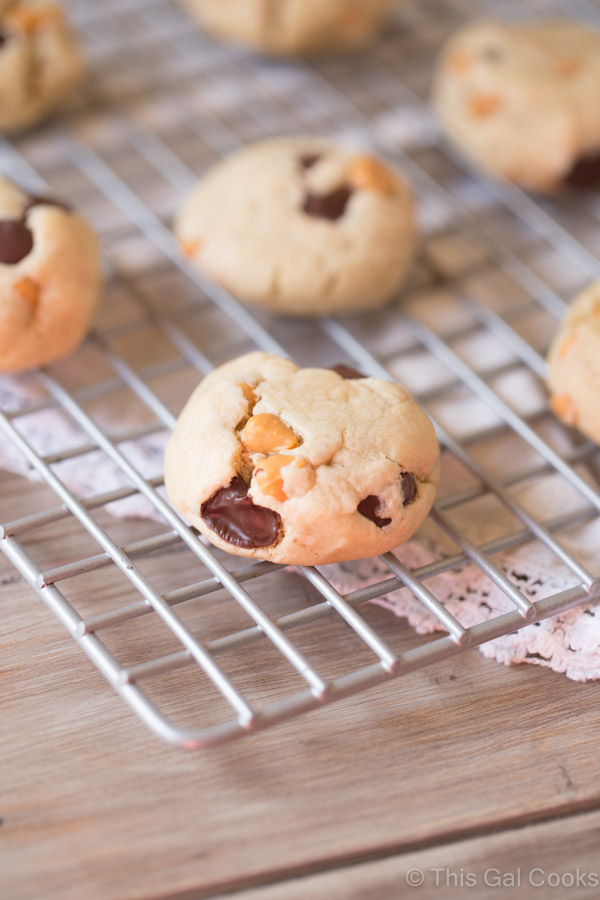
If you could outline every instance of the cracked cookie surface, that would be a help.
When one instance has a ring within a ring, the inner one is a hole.
[[[480,21],[464,27],[445,46],[434,82],[433,101],[441,123],[450,139],[475,167],[494,177],[507,178],[527,190],[544,193],[555,193],[570,187],[584,189],[600,185],[600,34],[568,22],[538,22],[533,25],[510,26],[497,22]]]
[[[390,550],[409,539],[425,519],[434,501],[439,471],[439,451],[432,423],[401,385],[369,377],[344,377],[332,369],[301,369],[290,360],[257,351],[221,366],[203,380],[187,402],[168,445],[165,462],[165,483],[172,505],[216,546],[235,554],[286,564],[312,565],[368,557]]]
[[[0,179],[0,372],[15,372],[46,364],[64,356],[73,350],[86,334],[97,303],[100,283],[100,263],[98,242],[94,233],[81,216],[71,211],[58,199],[30,195],[6,179]]]
[[[61,9],[57,4],[35,0],[0,0],[0,132],[9,133],[27,128],[37,123],[58,106],[79,82],[83,72],[82,60],[73,37],[67,26]]]
[[[553,411],[566,425],[577,428],[593,440],[600,443],[600,280],[580,294],[572,303],[550,349],[548,357],[548,386],[551,392],[550,405]]]
[[[355,49],[372,41],[392,5],[392,0],[294,0],[179,0],[180,4],[206,29],[218,36],[245,44],[263,52],[282,56]]]
[[[400,287],[412,262],[416,241],[416,222],[412,194],[402,178],[372,156],[345,150],[321,138],[272,139],[243,149],[217,165],[201,179],[184,202],[174,227],[184,253],[196,266],[221,283],[239,299],[284,314],[306,316],[370,310],[383,305]]]

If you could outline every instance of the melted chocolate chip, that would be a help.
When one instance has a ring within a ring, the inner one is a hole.
[[[0,49],[6,44],[8,40],[8,36],[4,32],[0,30]]]
[[[281,520],[277,513],[267,508],[254,505],[248,494],[248,486],[240,476],[236,476],[228,487],[220,489],[207,501],[201,506],[201,515],[211,529],[227,542],[244,549],[253,549],[270,546],[276,542],[279,532]]]
[[[351,380],[352,379],[362,379],[367,377],[364,374],[357,370],[344,364],[338,364],[329,368],[345,379]]]
[[[324,218],[333,221],[340,219],[344,214],[349,200],[353,192],[351,188],[345,185],[328,194],[322,195],[307,193],[303,206],[303,211],[309,215],[320,218]]]
[[[579,189],[600,188],[600,151],[580,157],[577,161],[576,161],[570,171],[563,179],[565,185],[570,188]]]
[[[321,157],[319,154],[307,154],[300,157],[299,162],[302,168],[307,170],[317,163]]]
[[[404,506],[410,505],[417,497],[418,491],[415,477],[409,473],[404,473],[401,477],[401,482]]]
[[[22,220],[0,220],[0,263],[11,264],[16,264],[26,257],[33,248],[33,234]]]
[[[65,203],[52,197],[30,195],[25,206],[24,212],[27,213],[33,208],[40,205],[47,205],[59,208],[67,212],[71,212],[71,207]]]
[[[379,498],[374,495],[369,495],[358,504],[358,512],[365,517],[373,522],[377,527],[382,528],[390,524],[393,519],[379,517],[376,512],[380,504]]]

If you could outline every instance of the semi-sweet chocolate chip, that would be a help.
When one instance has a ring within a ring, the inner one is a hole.
[[[29,195],[25,207],[24,212],[27,213],[33,208],[40,205],[47,205],[59,208],[67,212],[71,212],[71,207],[67,204],[53,197]]]
[[[267,508],[255,505],[248,495],[248,486],[241,476],[236,476],[228,487],[219,489],[201,508],[201,515],[209,527],[221,538],[231,544],[244,549],[254,549],[271,546],[277,541],[282,521],[277,513]]]
[[[366,518],[373,522],[377,527],[381,528],[385,527],[391,523],[392,519],[379,517],[377,513],[380,503],[380,501],[378,497],[374,495],[369,495],[358,504],[358,512]]]
[[[404,506],[410,505],[417,497],[418,491],[415,477],[409,473],[403,473],[401,477],[401,483],[403,496]]]
[[[1,30],[0,31],[0,49],[7,43],[8,39],[8,37],[6,33]]]
[[[0,220],[0,263],[9,264],[16,264],[26,257],[33,248],[33,234],[22,220]]]
[[[590,154],[588,154],[579,158],[574,164],[570,171],[564,178],[564,184],[568,187],[576,189],[596,188],[600,187],[600,151]]]
[[[299,162],[302,168],[307,170],[317,163],[321,157],[319,154],[306,154],[300,157]]]
[[[329,368],[345,379],[351,380],[352,379],[362,379],[367,377],[364,374],[357,370],[344,364],[338,364]]]
[[[317,194],[307,193],[303,206],[303,212],[314,217],[323,218],[333,221],[340,219],[344,214],[348,203],[353,192],[351,188],[345,185],[327,194],[319,195]]]

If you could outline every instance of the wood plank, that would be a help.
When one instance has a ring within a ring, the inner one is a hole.
[[[378,898],[402,897],[429,900],[441,897],[487,900],[491,896],[517,896],[522,900],[537,900],[541,897],[559,897],[563,900],[598,896],[600,883],[600,863],[598,857],[600,838],[600,813],[594,812],[545,823],[393,857],[236,893],[236,900],[297,900],[308,898],[326,898],[330,900],[374,900]]]
[[[139,724],[27,585],[7,583],[0,587],[2,618],[0,626],[0,818],[0,894],[15,900],[43,896],[49,900],[144,900],[192,892],[194,897],[394,852],[599,805],[596,734],[600,725],[600,685],[577,685],[554,673],[530,667],[504,668],[472,652],[218,750],[192,754],[166,747]],[[263,642],[219,659],[234,682],[256,701],[272,699],[302,684]],[[322,623],[293,633],[298,645],[328,677],[372,660],[345,626]],[[224,714],[222,703],[190,667],[154,684],[155,695],[179,722],[197,725]],[[86,614],[136,599],[122,575],[111,568],[62,585]],[[213,637],[245,622],[243,614],[219,593],[177,607],[187,625],[203,636]],[[173,648],[153,616],[106,634],[109,647],[128,662]],[[311,601],[306,584],[296,577],[280,573],[252,584],[253,593],[270,612],[291,610]],[[90,546],[77,524],[67,520],[63,529],[46,529],[43,540],[34,535],[26,543],[48,563],[76,558]],[[192,554],[160,554],[139,564],[161,590],[203,576]],[[46,488],[0,479],[1,517],[51,500]],[[397,650],[415,643],[413,632],[382,609],[370,606],[363,613]],[[158,528],[150,522],[112,522],[100,515],[116,538],[131,541]]]

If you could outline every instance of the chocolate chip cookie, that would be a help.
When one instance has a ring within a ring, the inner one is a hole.
[[[471,24],[459,31],[445,47],[434,83],[433,100],[441,123],[450,139],[468,158],[476,168],[493,177],[506,178],[533,192],[552,193],[569,188],[587,188],[600,185],[600,35],[572,23],[546,22],[514,27],[495,22],[484,21]]]
[[[0,5],[0,132],[14,132],[34,125],[57,107],[81,80],[83,69],[82,61],[75,41],[66,24],[62,11],[57,4],[32,0],[4,0]]]
[[[206,378],[188,400],[166,450],[165,483],[172,505],[215,545],[237,555],[261,558],[284,564],[320,564],[372,556],[390,550],[410,538],[427,516],[434,501],[439,469],[439,451],[433,425],[401,385],[361,375],[351,370],[302,369],[289,360],[256,351],[223,365]]]
[[[548,384],[551,394],[550,405],[557,416],[567,425],[576,427],[593,440],[600,443],[600,280],[583,292],[574,300],[552,344],[548,358]]]
[[[203,271],[217,280],[241,300],[284,314],[304,316],[371,310],[384,304],[398,291],[410,267],[416,244],[416,220],[411,192],[398,174],[370,155],[354,153],[317,137],[269,140],[243,149],[208,171],[185,200],[174,229],[185,254]]]
[[[100,279],[99,249],[96,237],[85,221],[57,199],[29,195],[7,179],[0,179],[0,372],[14,372],[46,364],[68,354],[81,341],[88,329],[98,298]]]
[[[233,40],[270,54],[286,56],[328,51],[351,50],[366,45],[374,38],[392,4],[392,0],[294,0],[179,0],[182,6],[209,31],[220,37]]]

